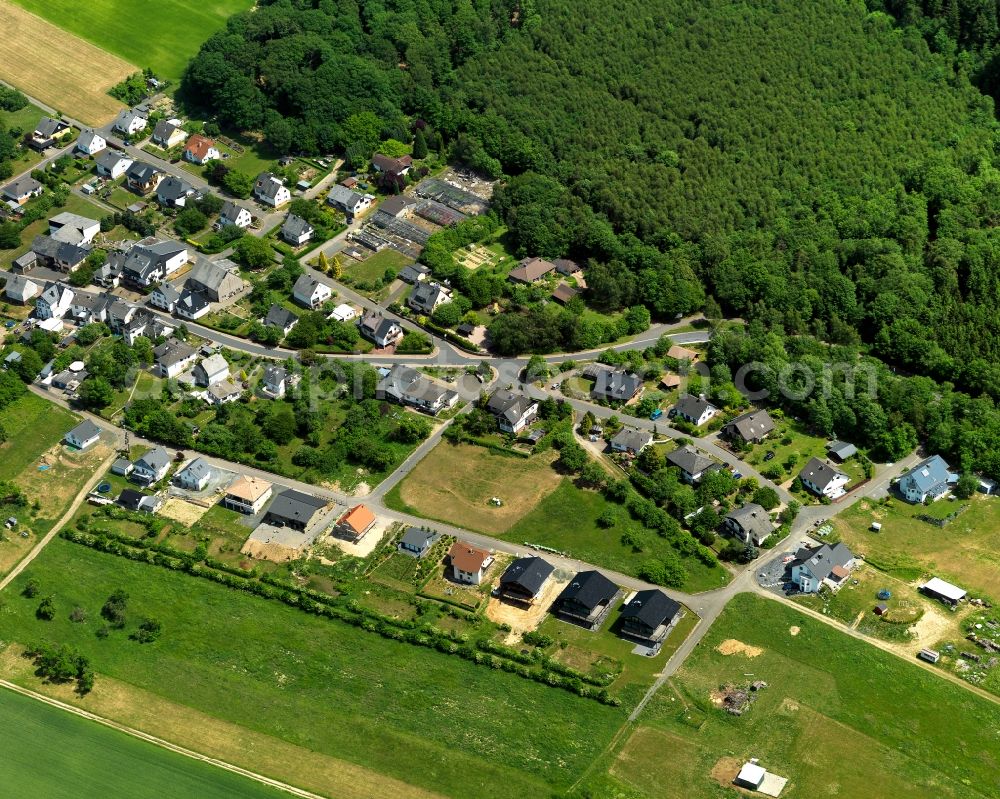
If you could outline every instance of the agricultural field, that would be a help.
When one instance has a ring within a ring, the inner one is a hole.
[[[675,678],[656,695],[623,745],[604,762],[604,773],[588,781],[592,796],[624,795],[641,799],[701,799],[736,795],[729,784],[740,764],[755,756],[767,770],[790,779],[782,795],[805,796],[960,798],[995,796],[1000,789],[999,706],[920,668],[773,601],[744,594],[732,601]],[[736,718],[717,705],[723,686],[745,686],[753,679],[768,683],[743,715]]]
[[[393,640],[194,577],[102,553],[59,538],[53,541],[5,593],[0,620],[0,640],[20,644],[44,638],[72,644],[88,657],[97,675],[96,698],[67,698],[86,709],[100,698],[102,682],[152,700],[136,703],[123,696],[109,717],[128,717],[130,724],[154,733],[170,720],[160,717],[159,706],[182,706],[221,723],[241,741],[244,727],[251,742],[262,742],[261,736],[280,739],[280,745],[307,749],[325,768],[301,771],[295,759],[274,758],[267,747],[246,747],[235,758],[237,763],[307,788],[351,799],[360,799],[357,786],[364,785],[364,795],[536,797],[566,790],[609,743],[627,712],[510,674]],[[101,604],[119,587],[129,593],[126,628],[95,638]],[[209,754],[223,751],[233,760],[231,738],[216,741],[197,726],[171,725],[171,740]],[[21,596],[24,584],[33,577],[58,608],[54,621],[39,621],[34,614],[37,601]],[[161,620],[164,632],[155,643],[141,645],[127,637],[144,616]],[[0,666],[18,682],[37,683],[29,671],[0,656]],[[89,620],[75,624],[68,616],[75,607],[83,608]]]
[[[0,40],[0,78],[28,94],[86,124],[102,124],[110,120],[123,105],[107,94],[108,89],[138,69],[134,64],[80,39],[71,31],[62,30],[60,24],[80,25],[92,9],[101,9],[141,51],[149,44],[148,36],[135,37],[136,16],[129,19],[120,14],[119,4],[106,1],[84,7],[70,0],[59,2],[27,2],[16,5],[9,0],[0,0],[0,29],[5,33]],[[96,25],[89,30],[98,34],[106,31],[107,27]],[[35,12],[52,21],[47,21]]]
[[[832,519],[835,535],[874,566],[903,580],[912,581],[931,573],[968,590],[997,598],[996,582],[1000,561],[1000,498],[977,494],[968,500],[940,500],[930,506],[910,505],[895,497],[886,504],[864,500]],[[942,528],[916,518],[917,514],[926,514],[939,518],[957,510],[964,503],[969,508]],[[877,532],[870,529],[873,522],[879,522],[882,528]]]
[[[67,68],[72,69],[80,62],[79,47],[87,46],[76,37],[86,40],[101,50],[114,54],[136,66],[122,76],[149,66],[160,76],[173,81],[179,80],[188,62],[197,53],[199,46],[216,31],[222,29],[230,16],[253,6],[251,0],[208,0],[204,3],[187,0],[171,0],[157,5],[156,14],[150,14],[147,4],[140,0],[100,0],[82,6],[73,0],[15,0],[20,7],[44,18],[67,32],[63,37],[74,39],[77,57],[66,62]],[[136,28],[141,28],[143,35],[136,36]]]
[[[157,799],[166,795],[178,799],[279,799],[287,794],[244,777],[171,751],[9,690],[0,692],[0,727],[17,733],[6,736],[3,759],[0,763],[0,778],[8,795],[46,797],[50,799],[76,799],[98,796],[127,796],[131,799]],[[45,768],[39,769],[39,756],[44,757]]]

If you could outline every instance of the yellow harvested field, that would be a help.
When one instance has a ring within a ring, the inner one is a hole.
[[[98,125],[109,121],[122,108],[122,104],[107,94],[108,89],[139,68],[53,25],[6,0],[0,0],[0,79],[62,112],[87,124]]]

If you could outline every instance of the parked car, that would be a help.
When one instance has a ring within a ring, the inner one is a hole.
[[[656,408],[650,415],[650,420],[656,420],[660,418],[663,414],[662,409]]]
[[[765,455],[763,459],[764,461],[768,461],[772,460],[775,456],[775,452],[773,451],[768,451]]]

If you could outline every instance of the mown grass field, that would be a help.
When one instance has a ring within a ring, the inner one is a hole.
[[[625,711],[455,658],[387,639],[179,573],[129,561],[56,538],[4,594],[0,620],[0,640],[27,643],[43,638],[72,643],[89,657],[100,682],[104,676],[171,702],[325,756],[332,770],[345,763],[447,796],[537,797],[568,788],[611,739],[625,719]],[[100,641],[95,635],[99,610],[108,595],[120,586],[130,594],[127,627]],[[35,619],[36,601],[20,596],[25,580],[36,577],[46,594],[53,593],[58,615],[51,623]],[[139,645],[126,637],[145,615],[162,621],[164,634],[155,644]],[[300,784],[295,761],[274,763],[267,775]],[[145,721],[140,713],[145,707],[124,703],[122,713],[138,714],[134,727],[157,723],[154,701]],[[85,608],[91,620],[75,625],[67,616],[76,605]],[[183,746],[186,727],[179,726],[173,739]]]
[[[836,534],[855,552],[880,569],[905,580],[915,580],[925,575],[933,574],[967,589],[1000,599],[997,589],[997,576],[1000,571],[1000,498],[977,494],[968,500],[940,500],[929,507],[911,505],[895,498],[887,506],[864,500],[832,520]],[[971,507],[945,526],[939,527],[915,518],[921,512],[938,518],[966,503]],[[872,522],[883,525],[878,533],[870,529]]]
[[[109,796],[128,797],[132,799],[157,799],[168,796],[178,799],[277,799],[288,794],[224,770],[159,747],[100,724],[7,690],[0,690],[0,726],[11,734],[5,735],[4,756],[0,760],[0,778],[5,796],[44,797],[48,799],[96,799]]]
[[[382,278],[386,271],[390,269],[397,273],[412,260],[392,248],[386,248],[362,262],[357,262],[352,259],[344,257],[344,274],[358,281],[370,283]]]
[[[81,4],[72,0],[16,0],[18,5],[81,38],[142,68],[151,67],[159,76],[173,80],[179,79],[188,62],[197,52],[201,44],[215,32],[224,27],[229,16],[252,7],[252,0],[170,0],[156,4],[153,14],[145,0],[97,0],[91,3]]]
[[[790,779],[783,796],[889,797],[939,799],[996,796],[1000,790],[1000,707],[915,665],[844,635],[834,628],[770,600],[743,594],[733,600],[677,675],[654,699],[640,718],[640,726],[606,763],[604,774],[591,780],[592,796],[622,795],[647,799],[705,799],[735,795],[728,783],[732,768],[755,756],[767,770]],[[726,683],[745,684],[754,678],[768,682],[749,711],[740,717],[731,716],[713,702],[710,695]],[[718,646],[730,638],[762,649],[758,656],[719,653]]]

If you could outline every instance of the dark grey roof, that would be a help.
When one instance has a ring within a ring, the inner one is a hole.
[[[59,262],[73,265],[81,263],[89,256],[89,250],[68,242],[63,242],[47,235],[37,235],[32,242],[32,251],[39,255]]]
[[[203,458],[199,457],[190,462],[188,465],[177,474],[177,478],[183,476],[186,478],[192,478],[196,481],[205,476],[211,476],[212,472],[212,467]]]
[[[173,304],[181,297],[180,293],[171,283],[161,283],[154,292],[155,293],[161,294],[168,303]]]
[[[85,441],[100,434],[101,430],[94,422],[89,419],[85,419],[70,431],[67,435],[72,435],[80,440]]]
[[[82,149],[85,148],[89,148],[96,138],[100,138],[103,140],[104,137],[92,130],[86,130],[81,133],[77,140],[77,146]]]
[[[705,398],[700,396],[698,397],[688,394],[682,394],[675,405],[671,410],[670,415],[680,414],[697,420],[707,409],[716,407]]]
[[[603,369],[597,372],[594,392],[608,399],[617,399],[626,400],[631,399],[642,386],[642,380],[638,375],[621,370],[613,370]]]
[[[799,549],[795,559],[801,564],[806,566],[811,574],[820,580],[825,579],[831,572],[834,567],[838,566],[844,568],[854,557],[850,549],[843,542],[832,546],[825,544],[815,549]]]
[[[408,299],[408,304],[416,309],[429,313],[434,309],[435,305],[450,300],[450,291],[437,282],[418,282]]]
[[[842,461],[847,459],[858,453],[857,446],[847,442],[836,440],[831,442],[827,446],[827,451],[833,456]]]
[[[65,130],[68,126],[65,122],[48,117],[42,117],[35,129],[35,133],[44,138],[52,137],[53,135],[61,130]]]
[[[271,173],[265,172],[259,175],[255,183],[254,194],[272,199],[274,199],[278,192],[283,186],[283,182]]]
[[[289,214],[286,219],[281,229],[281,233],[283,237],[290,238],[297,240],[303,235],[312,235],[314,228],[308,221],[294,214]]]
[[[210,306],[210,301],[202,292],[186,289],[177,302],[177,308],[181,309],[188,313],[193,314],[198,312]]]
[[[630,618],[637,620],[644,626],[654,630],[661,625],[670,621],[680,611],[680,604],[658,589],[648,589],[636,593],[623,609],[621,616],[622,620]]]
[[[612,440],[612,445],[621,448],[637,452],[652,442],[652,434],[648,431],[644,431],[633,428],[623,428],[619,433],[614,436]]]
[[[347,207],[354,207],[363,199],[361,195],[344,186],[338,184],[331,187],[329,191],[327,200],[329,204]]]
[[[96,159],[97,165],[110,172],[115,165],[122,161],[133,161],[130,157],[122,153],[109,149],[101,153]]]
[[[170,202],[175,202],[183,197],[187,197],[196,193],[195,189],[191,184],[184,180],[172,175],[162,181],[157,188],[157,196],[161,201]]]
[[[227,200],[222,207],[220,213],[220,217],[234,222],[239,216],[241,211],[246,211],[252,215],[252,212],[247,208],[232,200]]]
[[[143,466],[154,472],[158,472],[170,463],[170,457],[166,450],[162,447],[157,447],[152,450],[141,457],[136,461],[136,466]]]
[[[567,601],[571,601],[591,611],[600,605],[605,604],[617,593],[618,587],[604,575],[594,569],[578,573],[564,589],[556,601],[561,604]]]
[[[4,195],[12,198],[16,198],[32,192],[38,192],[42,187],[42,183],[29,176],[25,175],[6,185],[3,190]]]
[[[534,596],[554,570],[553,566],[538,556],[527,556],[513,561],[500,578],[500,586],[516,585]]]
[[[426,265],[418,263],[411,263],[404,267],[399,274],[400,279],[408,283],[415,283],[419,281],[422,276],[429,274],[431,270]]]
[[[741,415],[733,419],[727,426],[736,431],[745,440],[750,440],[762,437],[775,429],[775,424],[766,410],[756,410]]]
[[[804,481],[808,481],[822,491],[835,479],[839,476],[847,476],[831,465],[826,463],[815,457],[812,457],[798,474],[799,478]]]
[[[666,457],[667,462],[682,469],[684,471],[691,475],[695,475],[703,471],[716,462],[704,455],[689,445],[670,452]]]
[[[153,138],[159,141],[167,141],[172,134],[178,129],[178,126],[166,120],[161,120],[154,126]]]
[[[264,382],[273,385],[277,384],[287,378],[287,371],[282,367],[272,364],[265,367],[263,376]]]
[[[307,524],[317,512],[326,505],[327,501],[321,498],[291,489],[289,489],[277,495],[268,510],[268,516],[301,522]]]
[[[126,172],[126,176],[130,179],[142,183],[146,183],[150,180],[157,174],[162,174],[162,170],[150,164],[140,161],[134,161]]]
[[[524,394],[518,392],[505,390],[497,390],[490,398],[487,404],[487,410],[495,416],[502,417],[512,424],[518,421],[536,401]]]
[[[294,324],[298,318],[296,315],[287,309],[276,303],[272,304],[264,320],[264,325],[276,327],[283,330]]]
[[[118,504],[127,509],[135,511],[139,510],[140,505],[144,499],[148,495],[133,489],[126,488],[122,490],[117,500]]]
[[[552,262],[558,272],[564,275],[571,275],[580,269],[579,265],[574,261],[567,259],[554,259]]]
[[[759,537],[765,537],[773,531],[773,525],[769,515],[763,507],[755,503],[749,503],[731,511],[724,518],[733,520],[746,532],[757,533]]]
[[[395,217],[404,210],[417,202],[402,195],[395,195],[387,199],[380,205],[378,210],[391,215]]]
[[[296,281],[293,287],[293,295],[311,299],[316,288],[320,285],[325,286],[332,291],[331,287],[307,273],[303,273]]]
[[[169,366],[187,359],[195,355],[197,351],[185,343],[175,339],[171,339],[154,348],[153,353],[157,363],[165,366]]]
[[[410,526],[400,539],[400,543],[408,546],[412,548],[424,549],[433,541],[436,536],[433,532]]]

